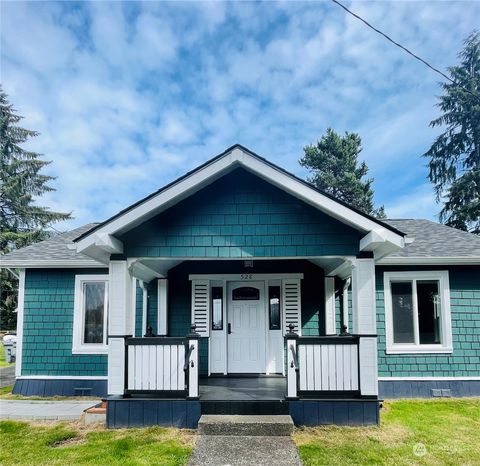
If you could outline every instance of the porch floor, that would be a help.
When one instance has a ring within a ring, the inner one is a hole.
[[[245,401],[284,400],[286,392],[286,377],[217,377],[201,378],[199,381],[199,390],[200,400],[205,401]]]

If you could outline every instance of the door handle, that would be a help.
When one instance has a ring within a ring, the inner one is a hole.
[[[227,329],[229,335],[230,334],[232,333],[231,327],[231,323],[228,323],[228,328],[227,326],[228,330]]]

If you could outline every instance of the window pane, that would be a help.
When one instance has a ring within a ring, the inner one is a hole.
[[[84,298],[84,343],[103,343],[104,325],[105,282],[91,282],[83,284]]]
[[[223,330],[223,315],[222,310],[223,288],[221,287],[212,287],[212,330]]]
[[[414,330],[413,310],[412,289],[412,282],[392,282],[391,285],[393,322],[393,339],[394,343],[415,343]]]
[[[417,296],[418,304],[419,326],[419,335],[421,344],[441,344],[440,331],[440,305],[439,286],[438,281],[417,281]]]
[[[270,330],[281,330],[280,319],[280,286],[269,286],[269,314]]]
[[[234,289],[232,292],[232,300],[259,300],[259,289],[252,287],[242,287],[240,288]]]

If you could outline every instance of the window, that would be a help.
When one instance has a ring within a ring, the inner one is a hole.
[[[73,353],[87,353],[94,354],[107,352],[107,322],[108,300],[108,275],[76,275],[74,306]]]
[[[260,291],[258,288],[250,287],[240,287],[242,288],[237,288],[232,291],[232,300],[259,300]]]
[[[385,272],[384,277],[385,305],[386,317],[386,333],[387,353],[403,353],[440,352],[447,353],[452,352],[452,339],[448,271],[423,271],[421,272]]]
[[[269,330],[281,330],[280,315],[280,286],[269,286]]]
[[[223,287],[212,287],[211,291],[212,301],[212,330],[223,330]]]

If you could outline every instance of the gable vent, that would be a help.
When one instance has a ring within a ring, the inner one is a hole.
[[[292,324],[295,326],[294,331],[300,335],[301,335],[301,294],[300,279],[284,279],[282,282],[282,298],[284,322],[284,331],[285,333],[289,331],[289,325]]]
[[[209,309],[210,299],[209,280],[192,280],[192,321],[196,326],[196,332],[200,334],[203,337],[209,337]]]

